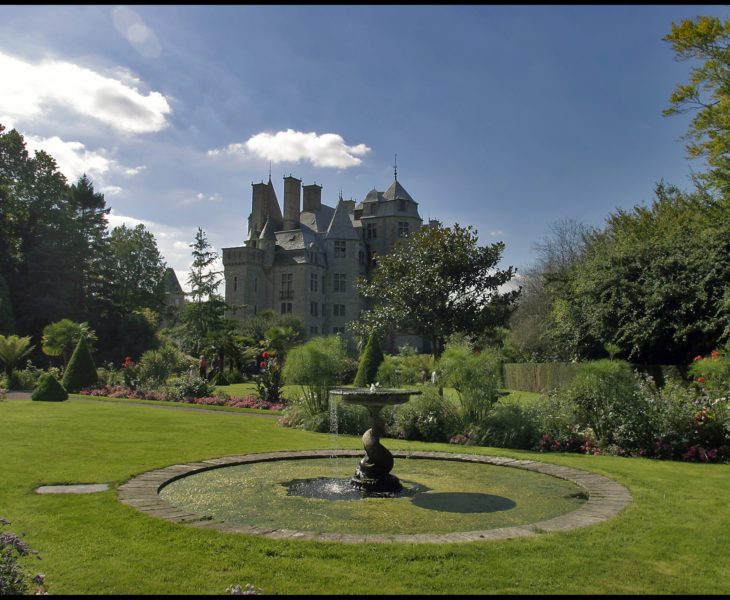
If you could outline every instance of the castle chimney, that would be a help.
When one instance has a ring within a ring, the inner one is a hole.
[[[315,184],[303,186],[303,211],[315,212],[321,208],[321,194],[322,186]]]
[[[299,227],[300,204],[301,188],[301,180],[295,178],[291,176],[284,177],[284,205],[283,226],[284,230],[294,229]]]
[[[248,240],[257,240],[265,224],[267,216],[267,185],[262,182],[257,184],[252,184],[252,208],[249,220],[249,225]]]

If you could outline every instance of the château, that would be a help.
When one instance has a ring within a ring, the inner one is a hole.
[[[252,206],[248,221],[248,236],[243,246],[222,249],[225,283],[225,300],[228,305],[238,307],[226,316],[242,321],[268,308],[282,314],[295,314],[304,320],[309,336],[346,333],[346,323],[357,319],[366,302],[353,286],[357,278],[368,278],[375,265],[375,255],[384,255],[401,238],[423,226],[417,204],[396,178],[385,193],[372,189],[361,203],[339,197],[334,207],[322,203],[322,187],[316,184],[301,186],[301,180],[291,176],[284,177],[284,193],[283,214],[271,181],[252,184]],[[418,336],[399,334],[384,342],[393,349],[406,343],[421,350],[424,341]]]

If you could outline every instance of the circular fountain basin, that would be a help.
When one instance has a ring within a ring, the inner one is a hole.
[[[395,498],[359,497],[346,482],[353,463],[362,453],[352,450],[324,450],[244,455],[169,467],[144,474],[120,487],[120,499],[148,514],[199,527],[278,538],[350,542],[461,542],[526,536],[587,526],[613,516],[632,500],[625,488],[604,477],[576,469],[526,460],[465,454],[395,451],[404,488]]]

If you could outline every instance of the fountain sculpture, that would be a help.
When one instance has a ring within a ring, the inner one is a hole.
[[[421,391],[404,389],[381,389],[371,384],[371,388],[344,388],[334,389],[329,392],[336,396],[340,396],[344,402],[361,405],[367,408],[370,416],[371,428],[366,431],[362,438],[366,454],[360,462],[354,476],[351,480],[351,484],[367,493],[378,494],[385,494],[398,492],[403,488],[397,476],[390,473],[394,463],[393,454],[379,442],[384,432],[384,422],[380,414],[381,410],[386,406],[406,403],[411,395],[421,394]]]

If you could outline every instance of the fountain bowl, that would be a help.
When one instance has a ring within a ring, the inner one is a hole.
[[[420,390],[406,389],[374,388],[374,389],[363,387],[358,388],[337,388],[330,390],[330,394],[340,396],[344,402],[366,406],[384,406],[401,404],[407,402],[412,395],[418,395],[422,393]]]

